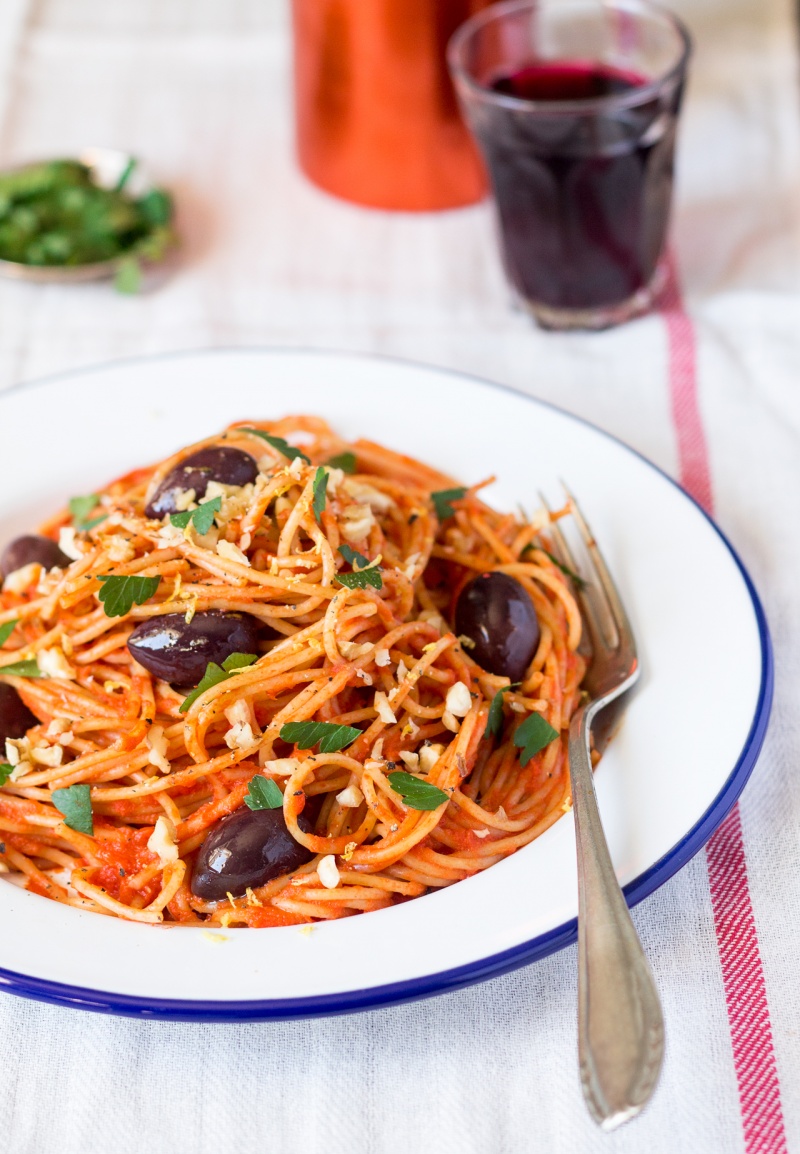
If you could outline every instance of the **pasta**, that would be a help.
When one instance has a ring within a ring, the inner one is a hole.
[[[11,571],[0,595],[0,684],[10,685],[34,717],[21,736],[8,738],[0,799],[0,867],[35,893],[80,908],[144,923],[262,927],[298,924],[384,908],[469,877],[531,842],[570,808],[565,731],[582,692],[581,619],[568,578],[548,552],[545,523],[493,511],[479,496],[484,484],[462,489],[438,471],[365,439],[347,445],[319,418],[300,416],[273,422],[240,423],[152,467],[134,471],[52,518],[40,531],[67,554],[64,565],[29,563]],[[538,640],[517,684],[477,663],[474,637],[453,631],[455,605],[474,577],[502,572],[524,591],[538,621]],[[257,649],[209,664],[198,694],[150,671],[145,647],[167,621],[175,623],[183,643],[202,623],[245,619]],[[244,830],[269,825],[298,852],[282,873],[208,897],[199,879],[204,869],[217,889],[227,875],[212,872],[237,845],[209,854],[209,846],[233,830],[231,814]],[[252,458],[254,480],[234,485],[205,476],[206,493],[188,485],[191,460],[209,460],[221,449]],[[155,517],[159,500],[176,510]]]

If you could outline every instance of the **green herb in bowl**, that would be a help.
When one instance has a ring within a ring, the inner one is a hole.
[[[167,191],[140,183],[138,196],[129,189],[136,162],[133,158],[112,150],[92,150],[86,161],[67,159],[37,163],[0,174],[0,263],[0,272],[27,279],[67,281],[92,279],[114,275],[120,291],[136,291],[140,283],[140,262],[159,262],[176,241],[171,226],[174,207]]]

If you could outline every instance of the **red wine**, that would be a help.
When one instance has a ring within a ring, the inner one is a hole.
[[[672,193],[674,140],[681,89],[680,84],[636,102],[604,102],[602,98],[631,94],[646,83],[643,77],[601,64],[581,61],[535,62],[508,75],[495,76],[488,85],[495,93],[535,102],[537,107],[486,101],[481,119],[473,124],[492,178],[508,275],[524,299],[555,309],[600,309],[623,303],[649,284],[663,247]],[[553,102],[596,101],[600,103],[566,108]]]

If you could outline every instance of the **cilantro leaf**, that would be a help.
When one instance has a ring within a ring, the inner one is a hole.
[[[180,713],[185,713],[198,698],[209,689],[227,680],[241,669],[253,664],[257,659],[256,655],[235,653],[228,656],[221,666],[213,662],[208,664],[204,675],[197,687],[188,694],[179,707]]]
[[[489,712],[484,737],[499,737],[502,729],[503,719],[503,709],[502,698],[503,694],[514,688],[518,687],[520,683],[513,683],[498,690],[492,701]]]
[[[38,663],[35,659],[31,659],[18,662],[0,667],[0,674],[33,678],[45,676],[39,668]]]
[[[432,811],[449,800],[448,794],[432,784],[424,781],[404,771],[396,771],[388,774],[388,780],[392,789],[400,795],[405,805],[409,808],[421,811]]]
[[[347,451],[335,456],[325,463],[330,467],[340,469],[346,474],[351,475],[356,472],[357,464],[356,454]]]
[[[143,604],[154,595],[162,579],[158,576],[151,577],[137,576],[102,575],[97,578],[103,584],[98,593],[99,600],[103,604],[106,617],[121,617],[130,612],[134,604]]]
[[[351,726],[323,722],[306,721],[285,723],[280,732],[281,739],[295,745],[301,749],[309,749],[319,742],[319,752],[324,753],[331,753],[340,751],[361,736],[361,730]]]
[[[354,571],[350,574],[340,573],[336,575],[335,580],[339,583],[351,589],[364,588],[371,586],[378,590],[382,589],[383,583],[381,575],[377,567],[370,567],[369,559],[346,544],[342,544],[338,550],[346,562],[350,564]]]
[[[284,456],[291,460],[293,460],[299,457],[308,464],[311,464],[310,458],[300,450],[288,444],[284,439],[253,428],[244,428],[241,431],[255,435],[263,439]]]
[[[170,515],[170,523],[176,527],[183,529],[192,521],[199,536],[205,536],[210,530],[215,518],[221,507],[221,497],[218,496],[210,500],[202,503],[193,510],[186,510]]]
[[[513,739],[514,745],[522,750],[521,763],[523,767],[538,753],[558,737],[558,731],[551,726],[540,713],[532,713],[518,728]]]
[[[100,502],[100,497],[96,494],[88,494],[88,495],[71,498],[68,504],[73,526],[80,531],[87,531],[99,524],[107,518],[108,514],[104,513],[97,517],[89,519],[88,514],[95,509]]]
[[[10,777],[15,767],[7,763],[2,763],[0,766],[0,786],[3,786]]]
[[[244,800],[247,807],[252,810],[275,809],[282,807],[283,801],[283,794],[274,780],[258,775],[250,780],[247,796]]]
[[[65,788],[52,791],[52,800],[54,805],[63,815],[65,824],[71,829],[89,836],[93,836],[93,822],[90,789],[88,784],[78,784]]]
[[[455,512],[450,502],[465,497],[467,490],[464,486],[430,493],[434,505],[437,518],[441,521],[453,516]]]
[[[326,504],[327,496],[327,488],[329,475],[323,467],[318,467],[313,482],[313,510],[315,519],[319,525],[321,516]]]
[[[15,619],[0,626],[0,647],[4,645],[11,635],[15,627],[18,623],[18,619]]]

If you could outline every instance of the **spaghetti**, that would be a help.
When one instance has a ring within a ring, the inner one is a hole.
[[[30,564],[10,575],[0,596],[0,627],[9,635],[0,652],[0,682],[13,687],[37,722],[6,742],[6,780],[0,791],[0,863],[30,890],[68,905],[145,923],[264,927],[331,919],[386,907],[471,876],[534,840],[570,807],[565,732],[578,701],[585,662],[578,652],[582,621],[567,578],[547,551],[546,524],[492,511],[474,488],[458,489],[449,477],[365,439],[346,445],[320,418],[292,417],[281,421],[241,424],[109,485],[76,528],[65,511],[42,528],[71,558],[65,567]],[[473,640],[450,627],[459,594],[475,575],[497,572],[514,579],[530,599],[539,623],[538,644],[519,684],[476,664]],[[219,666],[193,695],[148,671],[134,656],[133,632],[176,617],[188,627],[212,614],[244,614],[259,631],[258,651]],[[278,798],[271,820],[300,850],[302,862],[260,884],[209,899],[195,882],[210,840],[259,809],[267,795]],[[256,462],[254,482],[178,492],[179,514],[145,515],[187,458],[220,446],[248,454]],[[286,740],[307,722],[322,722],[347,745]],[[531,755],[519,733],[536,714],[553,737]],[[110,617],[109,577],[134,579],[113,588],[133,590],[134,600]],[[84,802],[83,824],[64,799]]]

